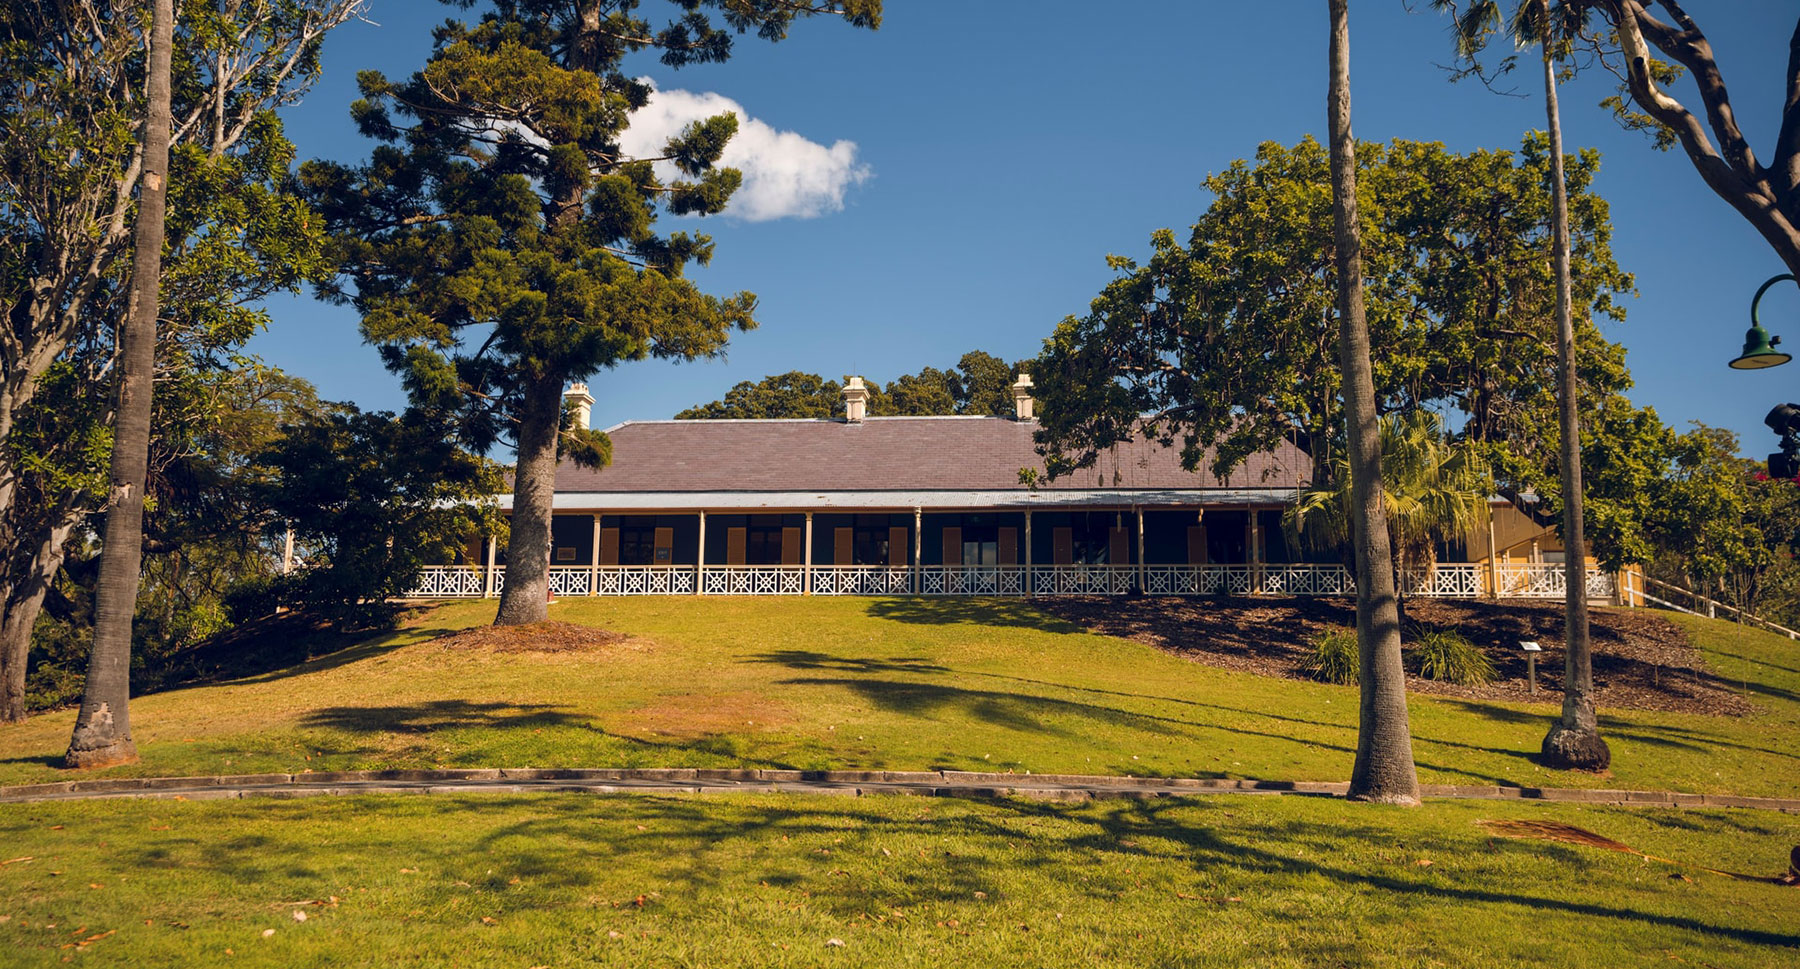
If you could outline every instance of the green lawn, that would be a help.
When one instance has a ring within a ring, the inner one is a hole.
[[[1757,875],[1778,874],[1800,833],[1800,817],[1764,811],[1677,812],[1513,803],[1435,802],[1411,811],[1304,797],[1240,796],[1066,805],[891,797],[763,796],[401,796],[219,802],[103,801],[0,806],[0,838],[13,862],[0,867],[0,949],[8,966],[103,965],[164,966],[862,966],[1624,966],[1792,966],[1800,952],[1799,891],[1569,844],[1494,838],[1476,821],[1509,817],[1565,821],[1677,861]]]
[[[117,774],[203,774],[424,766],[738,766],[804,768],[933,768],[1339,780],[1349,776],[1355,739],[1355,689],[1260,677],[1192,664],[1130,641],[1087,634],[1020,601],[832,598],[647,598],[567,600],[553,607],[553,617],[630,632],[641,641],[589,654],[493,654],[445,650],[422,639],[489,620],[493,602],[458,602],[426,612],[414,627],[291,670],[136,699],[131,710],[142,762]],[[1554,708],[1424,697],[1411,701],[1416,755],[1425,782],[1626,787],[1791,796],[1800,784],[1800,645],[1724,623],[1681,618],[1724,675],[1746,683],[1759,712],[1744,719],[1609,710],[1602,723],[1616,755],[1613,777],[1543,771],[1531,761]],[[56,766],[74,717],[66,710],[0,729],[0,784],[70,777]]]

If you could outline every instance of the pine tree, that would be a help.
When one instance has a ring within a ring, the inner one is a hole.
[[[610,452],[604,435],[573,427],[563,411],[563,386],[621,363],[648,357],[691,359],[717,354],[733,331],[754,327],[752,294],[712,297],[683,275],[686,265],[707,263],[714,248],[708,236],[655,231],[658,213],[707,215],[722,212],[742,178],[717,163],[738,122],[730,113],[690,124],[652,158],[629,158],[618,144],[633,111],[647,104],[653,89],[624,73],[626,56],[649,50],[670,67],[728,60],[736,33],[780,41],[796,18],[832,14],[859,28],[879,26],[880,0],[673,0],[680,14],[659,29],[637,14],[638,0],[499,0],[473,25],[449,22],[436,30],[434,51],[425,67],[404,83],[364,71],[353,114],[363,134],[381,141],[364,167],[310,164],[301,173],[340,235],[345,268],[336,292],[362,312],[364,335],[403,378],[414,405],[438,415],[477,451],[505,440],[517,448],[507,576],[496,623],[519,624],[545,619],[553,481],[559,455],[598,467]],[[682,174],[665,184],[654,163],[669,162]]]

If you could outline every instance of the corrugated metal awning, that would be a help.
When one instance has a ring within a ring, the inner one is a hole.
[[[1048,510],[1100,507],[1201,507],[1271,505],[1285,504],[1293,493],[1290,489],[1147,490],[1109,489],[1102,490],[912,491],[737,492],[566,492],[555,494],[553,508],[558,511],[679,511],[750,512],[832,510],[909,510],[916,507],[931,510],[979,509]],[[498,496],[501,509],[512,508],[512,494]]]

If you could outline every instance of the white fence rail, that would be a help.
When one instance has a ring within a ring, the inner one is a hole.
[[[903,595],[912,592],[913,571],[910,567],[862,566],[814,566],[811,572],[811,590],[816,595]]]
[[[1028,587],[1027,569],[1020,566],[928,566],[922,568],[920,576],[921,592],[927,595],[1025,595]]]
[[[486,569],[482,567],[466,566],[427,566],[422,571],[416,588],[410,593],[409,597],[428,598],[480,597],[485,594]]]
[[[916,570],[920,594],[952,596],[1077,595],[1123,595],[1138,589],[1149,595],[1233,595],[1354,596],[1354,575],[1337,564],[1217,564],[1122,566],[927,566]],[[916,571],[908,567],[864,566],[766,566],[709,566],[697,571],[693,566],[552,566],[548,577],[556,596],[693,595],[799,595],[809,590],[818,595],[912,595]],[[1564,596],[1565,576],[1563,565],[1521,563],[1490,565],[1448,563],[1402,575],[1402,593],[1423,598],[1476,598],[1498,593],[1498,597],[1556,599]],[[504,588],[505,570],[471,566],[426,566],[409,598],[464,598],[498,595]],[[1586,593],[1593,599],[1615,598],[1619,591],[1617,576],[1591,567],[1586,576]]]
[[[1136,566],[1071,565],[1061,566],[1034,567],[1030,569],[1031,589],[1033,595],[1116,595],[1128,593],[1137,582],[1138,570]]]
[[[596,594],[606,596],[649,595],[691,595],[695,589],[694,568],[687,566],[601,566],[596,573]]]
[[[716,567],[708,566],[702,570],[701,582],[704,595],[800,595],[804,592],[805,568],[790,566],[732,566]]]

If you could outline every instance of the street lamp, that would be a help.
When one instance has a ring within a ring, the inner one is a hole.
[[[1781,341],[1779,336],[1771,337],[1767,330],[1761,326],[1758,317],[1758,305],[1765,292],[1778,281],[1789,280],[1800,284],[1800,279],[1791,274],[1780,274],[1766,281],[1757,291],[1752,302],[1752,327],[1747,331],[1743,353],[1728,364],[1734,369],[1762,369],[1780,365],[1790,361],[1792,356],[1774,348]]]

